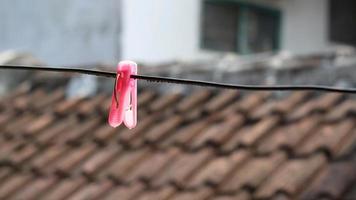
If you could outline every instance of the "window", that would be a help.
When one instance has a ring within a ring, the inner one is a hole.
[[[225,51],[236,52],[244,54],[264,52],[277,50],[279,47],[280,11],[268,8],[264,8],[253,5],[246,4],[225,0],[206,0],[203,4],[202,29],[202,47],[206,49],[221,51]]]
[[[355,24],[356,16],[356,1],[352,0],[331,0],[329,8],[330,9],[329,22],[329,32],[330,40],[334,42],[338,42],[356,46],[356,28]]]

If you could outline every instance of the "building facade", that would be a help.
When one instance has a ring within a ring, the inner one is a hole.
[[[31,1],[15,0],[0,0],[0,51],[11,50],[26,52],[30,52],[40,59],[50,64],[59,65],[83,64],[104,61],[118,60],[120,57],[120,5],[120,1],[116,0],[107,0],[103,1],[91,0],[35,0]]]
[[[278,51],[283,50],[298,54],[305,54],[322,51],[331,44],[328,38],[328,0],[322,0],[263,0],[246,1],[232,0],[187,0],[173,1],[157,0],[151,1],[145,6],[141,6],[142,0],[124,0],[123,21],[123,40],[122,56],[126,58],[155,62],[164,60],[201,58],[225,51],[246,54],[267,51]]]
[[[11,49],[31,52],[41,59],[51,64],[65,65],[106,61],[116,61],[120,59],[130,59],[145,62],[162,62],[176,60],[189,60],[202,59],[228,52],[244,55],[257,53],[287,51],[293,54],[306,54],[323,52],[338,42],[355,44],[356,31],[351,28],[355,19],[354,1],[350,0],[200,0],[109,0],[101,2],[93,0],[55,0],[51,1],[39,0],[28,2],[17,0],[6,0],[0,2],[0,27],[0,51]]]

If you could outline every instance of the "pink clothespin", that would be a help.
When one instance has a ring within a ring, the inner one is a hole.
[[[117,75],[114,88],[110,110],[108,122],[109,122],[110,126],[115,127],[119,126],[123,122],[130,129],[135,128],[137,121],[137,80],[130,77],[137,74],[137,64],[131,61],[123,61],[118,64],[117,71]]]

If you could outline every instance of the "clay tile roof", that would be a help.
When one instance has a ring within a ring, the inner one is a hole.
[[[135,129],[130,130],[122,126],[114,129],[107,125],[107,112],[111,97],[109,94],[101,93],[89,98],[65,99],[65,81],[61,81],[54,87],[49,90],[44,80],[32,87],[22,85],[0,100],[0,199],[68,199],[173,200],[200,199],[205,200],[258,199],[356,199],[356,181],[356,100],[353,96],[331,93],[300,92],[286,93],[282,96],[263,92],[242,92],[223,90],[212,90],[200,88],[188,93],[161,93],[153,89],[141,88],[139,92],[139,122]]]

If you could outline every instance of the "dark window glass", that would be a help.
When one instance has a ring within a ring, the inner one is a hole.
[[[222,51],[232,51],[240,53],[254,53],[271,51],[278,49],[279,37],[279,25],[280,17],[278,11],[267,9],[263,9],[253,6],[242,5],[238,3],[221,3],[223,2],[209,0],[204,2],[203,8],[202,31],[202,46],[207,49]]]
[[[225,4],[206,3],[204,7],[203,32],[203,44],[205,48],[214,50],[227,51],[237,51],[237,35],[238,13],[238,7],[233,5]]]
[[[268,12],[262,10],[258,10],[248,9],[247,13],[247,35],[246,33],[247,40],[247,45],[248,51],[253,52],[263,52],[272,51],[278,48],[278,32],[279,30],[278,17]]]
[[[345,44],[356,45],[356,0],[330,0],[330,26],[329,24],[330,32],[330,37],[331,41],[345,43]]]

